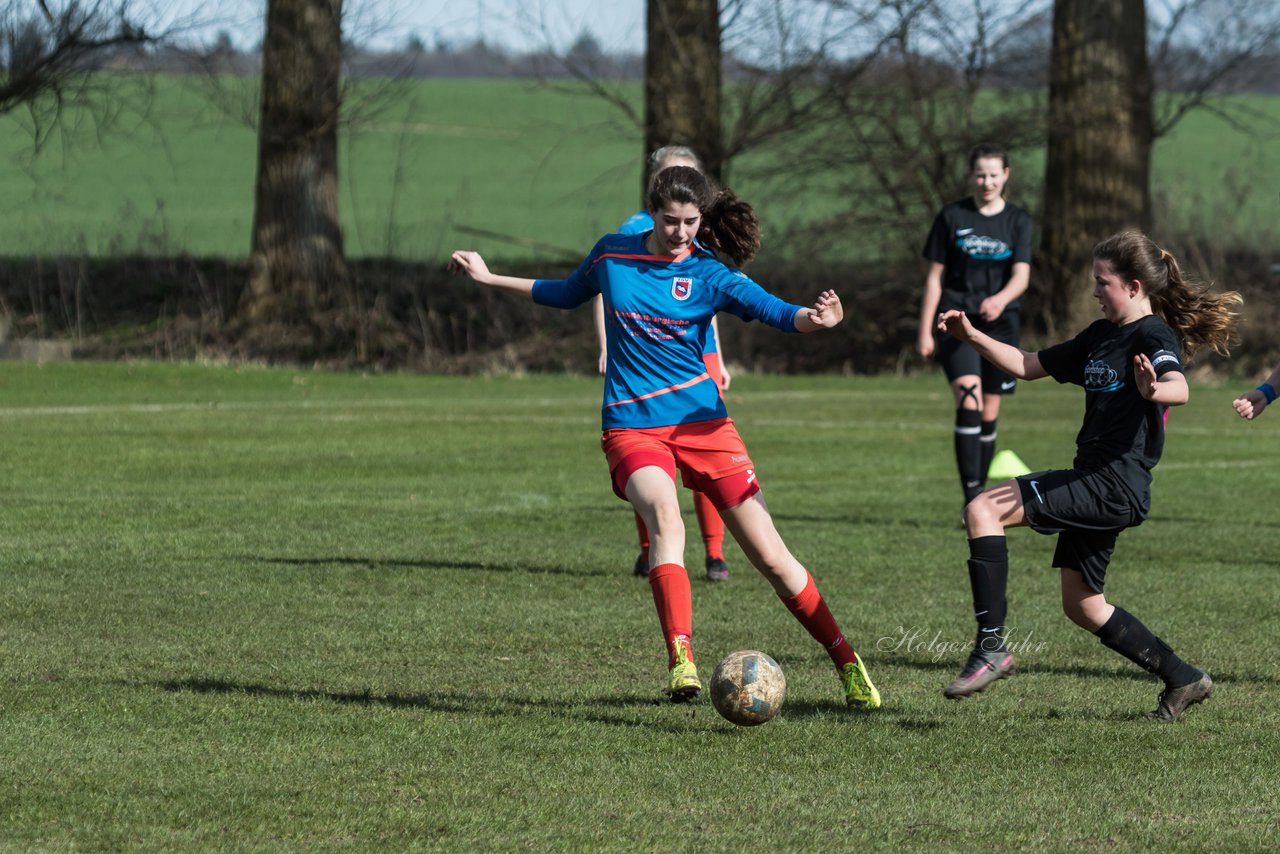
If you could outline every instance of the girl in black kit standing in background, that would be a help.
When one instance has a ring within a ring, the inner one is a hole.
[[[1060,570],[1062,610],[1072,622],[1097,636],[1102,644],[1162,679],[1164,687],[1150,720],[1174,721],[1187,707],[1208,698],[1214,685],[1208,674],[1184,661],[1134,615],[1106,601],[1102,589],[1119,532],[1142,523],[1150,508],[1151,471],[1161,458],[1169,407],[1185,404],[1190,396],[1183,365],[1201,346],[1225,355],[1237,321],[1231,307],[1241,301],[1237,292],[1215,295],[1185,279],[1175,258],[1141,233],[1125,232],[1098,243],[1093,250],[1093,294],[1104,315],[1074,338],[1038,352],[1024,351],[978,331],[961,310],[942,313],[938,327],[973,346],[982,356],[1021,380],[1048,377],[1085,388],[1085,410],[1072,469],[1030,473],[1001,483],[972,500],[964,510],[970,553],[968,566],[978,630],[975,647],[958,677],[944,689],[944,696],[959,699],[976,693],[1013,672],[1013,657],[1005,645],[1006,585],[1009,570],[1005,529],[1025,525],[1040,533],[1059,535],[1052,565]]]
[[[968,159],[974,188],[972,196],[944,206],[935,219],[922,253],[929,262],[919,322],[917,350],[922,357],[941,364],[953,391],[956,408],[954,446],[965,504],[983,490],[995,447],[1001,396],[1014,393],[1016,378],[985,361],[968,344],[947,336],[935,345],[934,331],[939,312],[964,310],[975,328],[1003,343],[1019,345],[1021,296],[1028,287],[1032,246],[1032,221],[1027,211],[1004,200],[1003,193],[1009,174],[1007,153],[998,146],[985,144],[974,147]]]

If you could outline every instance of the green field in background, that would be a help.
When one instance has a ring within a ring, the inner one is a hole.
[[[511,258],[546,252],[528,244],[532,240],[580,254],[638,207],[640,131],[603,100],[521,80],[413,80],[365,99],[340,143],[341,215],[350,255],[438,259],[462,244]],[[252,129],[230,116],[250,111],[256,79],[226,80],[217,99],[202,77],[159,78],[145,118],[126,112],[101,137],[82,114],[69,116],[74,133],[54,137],[34,159],[20,113],[0,119],[0,156],[11,166],[0,174],[0,190],[8,201],[0,215],[0,256],[71,254],[107,256],[129,253],[243,257],[249,250],[256,143]],[[1273,186],[1258,177],[1280,173],[1280,98],[1237,98],[1265,116],[1273,135],[1263,138],[1243,134],[1209,112],[1192,114],[1156,146],[1153,188],[1162,228],[1213,235],[1237,235],[1264,244],[1275,237],[1278,200]],[[785,181],[762,177],[772,164],[759,154],[735,164],[732,184],[761,210],[766,223],[795,223],[833,208],[842,201],[788,194]],[[860,259],[875,250],[875,240],[864,235],[842,247],[806,246],[805,253],[854,252]],[[477,228],[517,238],[513,241],[479,238],[464,229]],[[1038,205],[1038,200],[1020,197],[1016,177],[1011,196],[1020,203]],[[922,221],[919,236],[907,240],[912,252],[929,225]],[[1032,154],[1023,160],[1037,170],[1041,159]]]

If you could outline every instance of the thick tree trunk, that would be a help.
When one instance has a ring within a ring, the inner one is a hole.
[[[331,309],[348,276],[339,217],[337,174],[337,127],[340,101],[341,37],[341,0],[269,0],[264,44],[258,157],[249,287],[241,304],[246,320],[251,326],[262,324],[306,325]]]
[[[721,131],[721,51],[718,0],[647,0],[647,45],[645,65],[645,154],[665,145],[680,144],[693,148],[703,160],[708,174],[719,182],[723,176],[723,157]]]
[[[1089,295],[1092,245],[1122,228],[1148,229],[1151,215],[1150,164],[1153,135],[1152,79],[1147,59],[1145,4],[1139,0],[1055,0],[1049,95],[1048,140],[1042,234],[1043,285],[1048,292],[1042,320],[1055,336],[1074,333],[1090,316]]]

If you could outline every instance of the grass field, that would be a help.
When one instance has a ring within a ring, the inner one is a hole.
[[[1049,539],[1024,530],[1011,533],[1010,626],[1028,641],[1017,676],[973,700],[949,704],[939,692],[960,665],[973,630],[942,380],[736,377],[730,401],[785,538],[813,572],[884,693],[886,709],[865,716],[843,710],[829,662],[733,549],[728,584],[694,583],[695,641],[705,668],[734,648],[764,648],[783,665],[790,691],[781,716],[760,729],[736,730],[703,702],[685,708],[659,702],[665,663],[647,584],[630,576],[634,531],[627,507],[611,496],[597,439],[598,381],[553,376],[481,379],[343,375],[194,364],[0,364],[0,418],[7,448],[0,611],[0,847],[17,850],[221,849],[682,850],[1265,849],[1280,829],[1280,680],[1275,639],[1280,417],[1245,425],[1228,410],[1235,387],[1195,385],[1191,404],[1174,412],[1150,521],[1122,536],[1107,592],[1217,679],[1216,696],[1171,726],[1133,720],[1154,705],[1158,685],[1060,616]],[[1026,385],[1005,407],[1001,438],[1035,468],[1067,465],[1082,403],[1079,391],[1043,382]]]
[[[638,207],[640,131],[597,98],[543,88],[527,80],[417,80],[396,91],[383,110],[348,127],[340,140],[341,216],[350,255],[434,259],[463,244],[510,258],[549,253],[530,244],[479,237],[465,229],[477,228],[564,248],[576,258]],[[0,256],[65,254],[107,256],[125,253],[242,257],[249,251],[256,144],[252,129],[228,117],[249,108],[256,80],[228,81],[214,108],[210,88],[198,78],[161,78],[145,119],[126,113],[98,144],[90,123],[70,121],[78,130],[74,137],[55,137],[37,159],[29,158],[30,138],[11,115],[0,121],[0,156],[19,167],[0,172],[0,191],[9,202],[0,213]],[[1280,152],[1275,129],[1280,126],[1280,98],[1240,98],[1263,117],[1270,136],[1250,137],[1207,112],[1192,114],[1156,146],[1153,185],[1161,231],[1253,240],[1259,246],[1275,240],[1275,198],[1255,176],[1280,173]],[[785,183],[757,178],[770,161],[748,156],[734,166],[733,186],[758,205],[766,222],[804,222],[832,205],[828,199],[785,195]],[[806,253],[854,250],[863,261],[878,243],[863,235],[849,247],[805,248]],[[1021,204],[1039,205],[1024,187],[1016,173],[1010,196]],[[913,256],[928,224],[924,221],[905,249]],[[1022,159],[1038,172],[1041,159],[1031,155]],[[902,237],[881,239],[897,246]]]

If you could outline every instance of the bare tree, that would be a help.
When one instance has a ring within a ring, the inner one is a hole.
[[[333,309],[349,280],[338,209],[338,157],[337,140],[342,62],[342,0],[268,0],[263,55],[261,110],[249,285],[240,304],[247,323],[261,328],[306,326]]]
[[[1058,0],[1055,4],[1049,95],[1048,137],[1041,261],[1049,288],[1044,321],[1052,328],[1063,324],[1069,329],[1077,326],[1085,310],[1088,291],[1080,286],[1093,242],[1124,228],[1148,229],[1150,222],[1150,163],[1154,131],[1152,109],[1152,80],[1147,53],[1145,4],[1131,0]]]
[[[718,0],[647,0],[646,28],[647,38],[644,90],[644,154],[666,144],[686,144],[698,152],[709,175],[718,180],[722,176],[723,144],[721,133],[721,30]]]
[[[1021,47],[1047,29],[1047,3],[1040,0],[1022,2],[905,0],[863,6],[847,26],[859,34],[860,51],[841,60],[828,48],[831,59],[814,81],[816,112],[805,120],[812,131],[777,136],[786,149],[779,158],[778,179],[797,187],[799,180],[837,200],[823,217],[801,223],[809,236],[846,241],[857,234],[860,255],[876,260],[917,258],[928,221],[940,205],[964,194],[965,153],[979,141],[999,143],[1016,152],[1036,147],[1043,139],[1044,92],[1025,70],[1026,57]],[[1011,189],[1018,197],[1035,179],[1021,171]]]
[[[72,0],[6,0],[0,4],[0,115],[20,113],[38,150],[71,107],[90,110],[100,126],[119,113],[131,94],[122,81],[105,79],[94,72],[112,58],[161,43],[170,33],[151,29],[154,11],[127,0],[76,2]]]
[[[1051,58],[1041,269],[1048,292],[1042,320],[1049,329],[1079,327],[1087,308],[1087,289],[1081,287],[1093,243],[1120,229],[1152,226],[1151,163],[1153,143],[1193,109],[1209,109],[1238,125],[1249,123],[1244,109],[1210,97],[1248,67],[1248,60],[1272,52],[1280,41],[1280,13],[1273,4],[1251,0],[1194,0],[1153,3],[1161,15],[1154,35],[1149,28],[1146,3],[1129,0],[1055,0]],[[1153,44],[1169,94],[1158,113],[1154,103],[1154,78],[1148,56],[1148,43]]]

